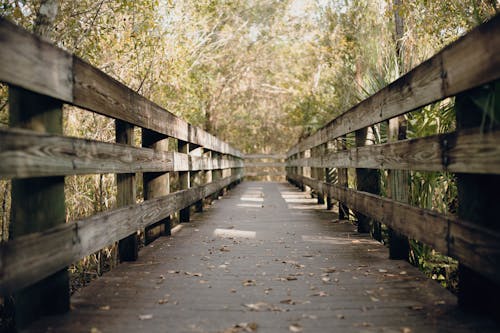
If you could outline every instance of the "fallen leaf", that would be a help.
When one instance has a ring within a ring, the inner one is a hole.
[[[242,282],[242,285],[245,286],[256,286],[256,281],[254,280],[246,280]]]
[[[328,277],[324,277],[321,279],[323,283],[330,283],[331,281],[332,280]]]
[[[293,305],[297,304],[297,302],[291,299],[286,299],[279,302],[282,304],[286,304]]]
[[[293,324],[289,326],[289,331],[292,332],[299,333],[297,332],[302,332],[303,330],[302,326],[300,324],[296,323]]]
[[[168,301],[168,298],[163,298],[158,300],[158,304],[164,304],[168,303],[169,299]]]
[[[327,268],[322,268],[323,272],[328,273],[332,273],[336,272],[336,268],[334,267],[331,267]]]
[[[253,322],[251,323],[241,323],[234,325],[234,326],[223,331],[221,332],[224,333],[230,333],[249,332],[254,332],[256,331],[258,327],[257,323]]]
[[[403,275],[407,275],[407,272],[406,271],[402,271],[398,274]]]
[[[377,270],[381,273],[387,273],[387,270],[383,269],[379,269]]]
[[[327,293],[323,291],[319,291],[319,292],[309,295],[311,296],[315,296],[324,297],[329,295]]]
[[[288,281],[293,281],[298,279],[294,276],[287,276],[286,279]]]
[[[169,270],[168,273],[171,274],[178,274],[181,272],[177,270]]]
[[[230,252],[230,249],[228,247],[224,246],[220,248],[219,251],[224,252]]]
[[[139,315],[139,319],[142,320],[149,320],[153,318],[153,315],[151,314],[146,314],[142,315]]]
[[[99,307],[100,310],[106,311],[110,310],[110,306],[108,305],[103,306]]]
[[[411,328],[407,327],[403,327],[402,329],[401,327],[401,332],[404,333],[410,333],[412,332]]]
[[[338,314],[336,315],[338,319],[345,319],[345,315],[342,314]]]
[[[318,316],[314,315],[309,315],[303,314],[302,317],[306,319],[317,320],[318,318]]]
[[[92,327],[90,331],[90,333],[102,333],[98,328],[94,327]]]
[[[370,297],[371,301],[375,302],[379,302],[379,299],[375,297],[372,296]]]
[[[272,311],[283,312],[284,310],[278,307],[268,303],[262,302],[259,302],[255,303],[245,304],[243,305],[253,311]]]
[[[416,310],[417,311],[425,309],[424,308],[424,307],[419,305],[416,305],[408,307],[412,310]]]

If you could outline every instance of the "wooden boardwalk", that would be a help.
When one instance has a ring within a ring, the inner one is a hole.
[[[352,225],[337,220],[335,214],[327,211],[308,195],[285,183],[245,182],[216,202],[202,214],[197,214],[172,237],[160,238],[142,250],[138,261],[122,264],[72,297],[72,312],[58,317],[47,317],[35,323],[27,332],[252,332],[439,332],[500,331],[498,323],[463,313],[457,309],[455,297],[406,262],[389,260],[386,248],[365,236],[357,234]]]

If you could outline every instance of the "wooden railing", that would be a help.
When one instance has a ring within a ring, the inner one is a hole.
[[[154,227],[162,227],[166,235],[170,233],[170,216],[179,212],[181,222],[189,221],[190,206],[202,210],[202,200],[240,181],[243,174],[243,160],[239,151],[199,128],[193,126],[155,104],[81,59],[54,46],[1,18],[0,20],[0,81],[9,85],[10,128],[0,128],[0,179],[12,179],[11,239],[0,246],[0,291],[3,296],[15,292],[17,317],[21,325],[34,319],[41,313],[64,311],[69,305],[66,267],[82,258],[118,241],[120,260],[135,260],[138,250],[137,231],[146,229],[147,236]],[[65,223],[64,188],[64,175],[117,173],[117,208],[77,221]],[[116,144],[62,136],[62,103],[79,107],[112,118],[116,120]],[[135,173],[143,173],[144,201],[137,204]],[[180,190],[170,194],[168,173],[178,172]],[[142,128],[142,147],[133,147],[134,126]],[[171,146],[177,144],[178,151],[167,151],[169,137]]]
[[[280,181],[284,181],[286,176],[285,169],[285,160],[286,156],[282,154],[246,154],[244,157],[244,175],[248,180]]]
[[[348,208],[386,225],[395,231],[429,245],[439,252],[459,260],[459,302],[465,305],[470,304],[499,307],[498,299],[489,299],[487,295],[500,295],[500,227],[497,209],[500,202],[499,192],[500,158],[500,132],[498,128],[500,109],[500,83],[496,80],[500,79],[500,16],[475,29],[402,77],[334,119],[325,126],[290,149],[287,155],[287,179],[301,187],[308,186],[327,197],[338,201],[341,206],[341,214]],[[455,174],[458,190],[458,216],[449,215],[413,206],[400,200],[383,197],[371,189],[366,179],[373,169],[450,172]],[[378,144],[367,145],[367,128],[419,109],[424,106],[455,95],[455,102],[457,130],[450,133]],[[476,103],[486,96],[490,98],[496,119],[491,119]],[[348,188],[347,168],[357,168],[357,189]],[[356,138],[357,147],[345,149],[346,136],[352,139]],[[334,182],[326,176],[333,168],[338,172]]]

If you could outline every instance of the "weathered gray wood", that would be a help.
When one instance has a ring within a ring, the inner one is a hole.
[[[117,207],[127,206],[136,203],[136,188],[135,173],[130,173],[128,174],[116,174],[117,190]],[[137,230],[135,230],[125,238],[120,240],[118,246],[118,250],[120,261],[134,261],[138,259],[139,242],[139,238],[137,234]],[[134,145],[134,126],[128,123],[119,120],[115,120],[116,142],[130,145]]]
[[[204,214],[192,219],[192,226],[182,228],[174,237],[162,238],[142,250],[138,262],[121,265],[76,293],[72,298],[73,310],[65,316],[45,318],[26,332],[89,333],[92,328],[104,332],[134,333],[139,332],[236,332],[252,331],[234,327],[239,323],[257,323],[256,332],[286,333],[291,331],[290,326],[299,323],[291,328],[308,332],[497,332],[500,325],[491,318],[463,313],[456,307],[456,297],[406,262],[387,260],[387,250],[384,246],[357,233],[349,223],[335,222],[336,213],[322,211],[308,195],[282,183],[260,182],[246,182]],[[218,228],[234,228],[228,231],[250,230],[255,232],[255,239],[214,237],[214,230]],[[262,193],[265,199],[263,208],[243,208],[241,199],[257,191]],[[252,311],[244,304],[256,304],[263,301],[262,311]],[[286,203],[280,193],[286,193],[287,199],[301,199],[301,203]],[[150,315],[147,320],[140,320],[138,315]],[[297,278],[289,281],[285,277]]]
[[[343,187],[348,188],[348,172],[347,168],[337,168],[337,181],[338,185]],[[338,206],[339,204],[338,213],[341,220],[345,219],[349,219],[349,207],[344,203],[339,201]],[[337,139],[337,151],[345,151],[347,148],[346,136],[345,135]]]
[[[287,156],[284,154],[274,154],[270,153],[272,154],[246,154],[242,157],[245,159],[277,159],[282,160],[286,158]]]
[[[380,176],[379,171],[375,169],[357,168],[356,171],[356,184],[357,190],[379,195],[380,191]],[[376,230],[372,234],[376,240],[381,240],[381,235],[377,232],[379,228],[377,226],[378,222],[373,220],[368,216],[360,212],[356,212],[356,215],[358,227],[358,232],[363,233],[368,233],[374,229]],[[355,132],[356,146],[359,147],[373,145],[373,139],[374,137],[371,128],[363,128]]]
[[[172,152],[158,152],[151,149],[132,147],[126,145],[101,142],[83,139],[65,137],[57,135],[37,133],[25,130],[0,128],[0,159],[2,163],[0,167],[0,178],[18,178],[84,174],[109,173],[157,172],[174,170],[174,156]]]
[[[30,234],[42,231],[65,223],[65,208],[64,177],[49,177],[47,178],[17,179],[12,181],[11,196],[12,200],[11,209],[11,217],[9,227],[9,238],[15,240]],[[69,277],[66,267],[62,266],[44,276],[32,285],[16,292],[14,296],[14,318],[18,328],[23,328],[42,315],[61,313],[69,310]],[[52,98],[33,93],[20,88],[9,87],[9,126],[28,128],[42,132],[57,133],[62,133],[62,103]]]
[[[285,167],[285,162],[246,162],[245,160],[244,165],[245,168],[260,167]]]
[[[178,172],[179,178],[179,189],[188,189],[191,187],[190,180],[190,172],[188,171]],[[181,223],[190,221],[190,205],[188,207],[181,209],[179,213],[179,219]],[[178,143],[178,152],[186,154],[189,154],[190,150],[190,146],[188,142],[186,142],[179,140]]]
[[[406,113],[417,108],[481,85],[500,78],[500,16],[497,16],[488,22],[478,27],[411,71],[333,120],[314,134],[303,140],[287,152],[288,156],[334,139],[342,135],[389,119]]]
[[[456,179],[458,194],[458,216],[462,219],[467,220],[476,225],[500,232],[500,228],[497,208],[500,201],[500,175],[463,174],[458,172]],[[465,129],[481,127],[486,131],[500,124],[500,119],[491,116],[492,108],[495,115],[500,111],[500,80],[456,96],[455,105],[457,125],[457,129]],[[459,304],[469,310],[490,313],[495,316],[500,315],[500,281],[484,275],[484,268],[476,267],[465,261],[460,261],[458,273],[459,281]],[[469,238],[476,235],[469,231],[469,235],[461,231],[460,236]],[[494,102],[487,105],[477,102],[486,100]],[[470,246],[465,246],[462,251],[471,251]],[[496,248],[500,247],[498,242]]]
[[[129,235],[135,231],[146,227],[163,219],[177,211],[194,203],[199,200],[212,194],[238,180],[237,175],[208,184],[180,191],[161,197],[147,200],[139,204],[134,204],[97,214],[86,219],[61,225],[42,232],[30,234],[5,243],[0,246],[0,257],[2,261],[0,268],[0,294],[6,294],[32,284],[44,278],[87,255],[95,252]]]
[[[158,197],[164,196],[170,193],[170,177],[169,173],[154,172],[156,173],[147,172],[143,174],[144,200],[149,200]],[[154,149],[155,152],[163,153],[167,151],[169,142],[168,138],[161,134],[143,129],[142,132],[142,146]],[[154,224],[145,228],[145,246],[161,235],[171,235],[171,222],[170,215]]]
[[[10,65],[0,67],[0,81],[53,97],[67,103],[73,104],[132,124],[203,146],[216,151],[241,157],[241,153],[224,142],[199,128],[191,125],[143,97],[111,77],[88,64],[79,58],[52,45],[0,17],[0,62]]]
[[[410,172],[406,170],[388,170],[387,189],[387,196],[400,202],[409,203],[410,182]],[[399,233],[390,227],[388,227],[389,257],[396,260],[408,260],[410,251],[409,241],[407,237]],[[388,125],[388,141],[392,142],[406,139],[406,133],[407,123],[403,115],[389,120]],[[396,22],[399,14],[395,12]],[[401,50],[399,46],[397,50]]]
[[[345,203],[353,209],[389,226],[407,236],[425,243],[442,253],[457,259],[462,263],[487,277],[496,283],[500,282],[500,233],[491,229],[487,229],[459,219],[432,211],[416,207],[387,198],[342,187],[335,184],[327,184],[310,178],[294,175],[290,176],[297,182],[328,193],[334,198]]]
[[[133,147],[121,144],[116,144],[30,131],[19,129],[0,128],[0,170],[0,178],[18,178],[105,173],[161,172],[177,171],[205,170],[236,167],[242,166],[242,161],[238,159],[232,160],[224,159],[212,161],[208,158],[202,158],[174,152],[156,151],[152,149]]]
[[[71,55],[58,48],[8,21],[0,16],[0,64],[0,81],[8,83],[32,91],[68,102],[72,100],[72,89],[73,85],[72,74],[72,59]]]
[[[241,157],[241,153],[208,133],[191,125],[138,94],[126,86],[78,58],[74,57],[73,63],[74,79],[73,104],[113,118],[122,120],[141,127],[184,141],[189,142],[211,149]]]
[[[500,131],[482,131],[480,127],[464,130],[451,133],[435,135],[427,137],[400,141],[351,149],[344,152],[330,152],[319,158],[301,159],[289,161],[289,165],[296,166],[353,168],[362,168],[431,171],[444,171],[461,173],[500,174],[500,148],[498,144],[500,140]]]

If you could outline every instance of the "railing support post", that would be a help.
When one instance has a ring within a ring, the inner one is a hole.
[[[204,183],[203,180],[203,172],[201,171],[193,171],[195,172],[191,172],[190,179],[191,184],[194,185],[201,185]],[[197,212],[202,212],[203,210],[203,197],[194,204],[195,210]],[[198,147],[191,152],[191,154],[201,158],[203,155],[203,149],[202,147]]]
[[[179,186],[181,190],[190,188],[190,171],[183,171],[179,173]],[[184,222],[190,222],[190,206],[187,207],[180,210],[179,215],[179,222],[183,223]],[[189,143],[184,141],[178,140],[178,152],[186,154],[189,154],[190,150],[189,147]]]
[[[338,185],[344,187],[348,187],[348,168],[338,168],[337,170],[338,176],[337,174],[338,180],[337,178]],[[337,202],[339,206],[338,211],[339,220],[349,219],[349,208],[341,202]],[[339,138],[337,142],[337,150],[347,150],[346,137],[345,135]]]
[[[221,160],[220,155],[219,153],[213,152],[212,153],[211,155],[213,160],[217,159],[217,162],[214,163],[217,164],[218,169],[213,169],[211,175],[212,173],[212,182],[216,182],[222,179],[222,169],[220,169]],[[221,191],[216,191],[212,196],[212,200],[217,200],[221,193]]]
[[[363,191],[375,194],[379,194],[380,190],[380,178],[378,170],[374,169],[361,168],[357,168],[356,170],[357,190]],[[359,147],[364,146],[369,144],[373,144],[373,139],[369,134],[369,128],[363,128],[355,132],[356,142],[356,146]],[[362,233],[366,233],[370,232],[371,219],[363,214],[359,213],[355,213],[358,220],[358,232]]]
[[[406,170],[388,170],[388,186],[387,191],[390,198],[406,203],[409,203],[409,182],[410,172]],[[390,259],[401,260],[408,260],[409,256],[409,241],[407,237],[391,228],[388,226],[389,250],[389,255]],[[388,141],[391,142],[406,139],[406,120],[404,116],[400,116],[389,120],[388,129]]]
[[[500,200],[500,175],[456,174],[458,194],[458,214],[460,218],[496,231],[500,231],[500,225],[498,221],[498,204]],[[457,124],[457,130],[478,127],[485,131],[499,123],[497,119],[495,124],[489,115],[492,110],[486,110],[486,107],[494,108],[493,114],[498,114],[500,107],[500,80],[481,87],[463,93],[456,96],[455,104]],[[475,312],[487,312],[497,316],[500,314],[500,285],[488,279],[459,262],[459,292],[458,297],[459,305]],[[495,100],[493,105],[484,102],[483,107],[479,107],[478,102]]]
[[[116,174],[117,184],[117,207],[127,206],[136,203],[136,183],[135,174],[131,173],[131,174]],[[135,261],[138,257],[139,239],[137,233],[134,233],[119,241],[118,248],[120,261]],[[117,120],[115,121],[116,137],[116,143],[120,143],[129,145],[133,145],[134,141],[134,126],[123,121]]]
[[[46,178],[18,179],[12,180],[12,196],[11,219],[9,234],[9,239],[15,239],[24,235],[45,230],[65,222],[65,208],[64,177],[48,177]],[[68,272],[66,268],[34,284],[19,291],[14,294],[15,310],[15,322],[17,327],[22,329],[42,315],[58,314],[69,310],[69,279]],[[9,92],[10,127],[20,127],[42,132],[62,134],[62,103],[54,99],[18,88],[10,87]]]
[[[147,200],[166,195],[170,193],[170,180],[169,173],[144,173],[143,176],[144,196],[144,200]],[[146,129],[142,129],[142,146],[145,147],[154,149],[156,151],[168,151],[168,146],[169,140],[167,136]],[[145,229],[145,244],[148,244],[161,235],[170,235],[171,225],[171,218],[169,216]]]

